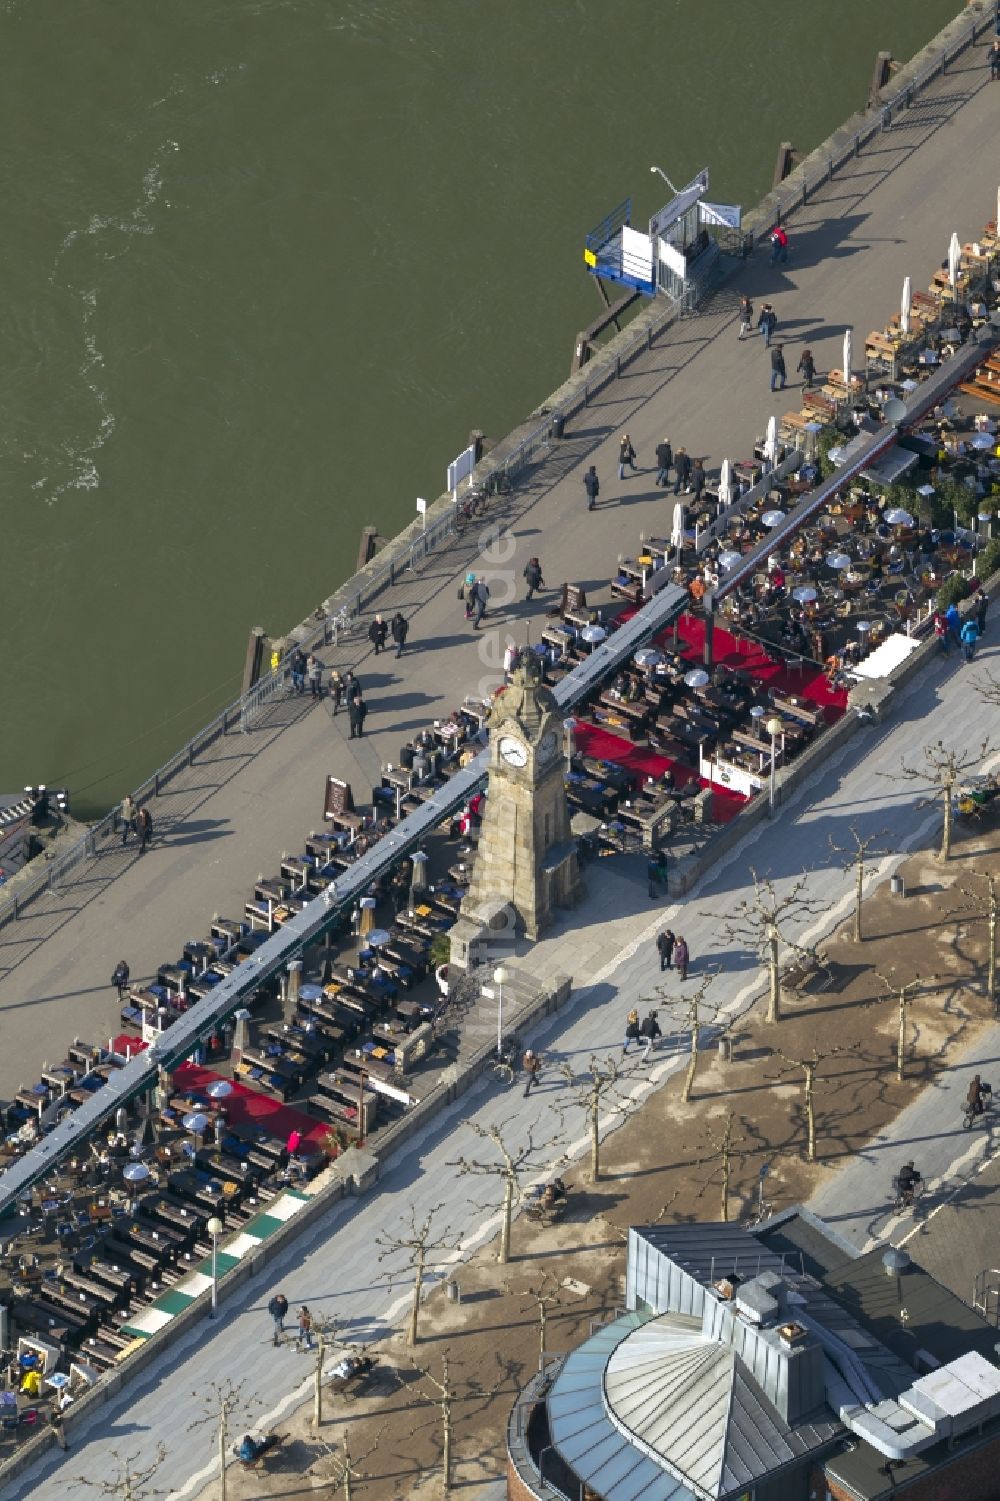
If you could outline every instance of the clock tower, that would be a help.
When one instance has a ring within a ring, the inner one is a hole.
[[[571,834],[564,782],[562,717],[553,693],[543,684],[541,667],[530,653],[512,673],[512,680],[496,695],[490,717],[490,762],[488,792],[471,884],[463,903],[463,916],[473,917],[482,903],[501,901],[514,907],[529,939],[536,939],[552,920],[555,907],[572,905],[582,893],[575,842]]]

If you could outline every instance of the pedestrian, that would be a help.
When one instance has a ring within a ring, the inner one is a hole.
[[[298,1313],[298,1334],[295,1346],[300,1350],[303,1346],[307,1351],[313,1349],[312,1330],[312,1321],[311,1314],[307,1306],[303,1304]]]
[[[147,808],[143,807],[138,810],[135,822],[135,826],[139,841],[139,854],[143,855],[151,838],[153,825],[153,820]]]
[[[1000,81],[1000,36],[993,43],[989,53],[989,61],[991,76],[991,81]],[[998,29],[1000,29],[1000,12],[998,12]]]
[[[594,510],[599,491],[599,481],[595,465],[591,465],[584,477],[585,490],[588,497],[588,510]]]
[[[49,1426],[54,1435],[57,1445],[65,1452],[69,1446],[65,1436],[63,1414],[58,1408],[53,1407],[48,1414]]]
[[[468,572],[459,591],[459,598],[463,601],[466,621],[472,618],[476,575],[472,572]]]
[[[136,806],[131,796],[126,794],[121,803],[120,813],[122,833],[122,846],[126,845],[129,833],[134,828],[136,812]]]
[[[976,621],[979,635],[984,635],[989,604],[989,600],[983,589],[980,587],[976,605]]]
[[[807,349],[803,350],[796,369],[803,377],[803,384],[805,389],[811,389],[815,375],[815,364],[811,350]]]
[[[697,505],[700,501],[706,478],[703,459],[699,457],[694,457],[690,477],[690,487],[694,496],[693,504]]]
[[[311,696],[315,699],[322,699],[322,665],[316,655],[311,652],[307,660],[306,674],[309,684]]]
[[[788,236],[780,223],[775,225],[770,233],[771,249],[770,259],[771,263],[788,261]]]
[[[545,587],[541,564],[536,555],[528,560],[523,570],[523,575],[527,588],[526,599],[530,601],[537,590]]]
[[[945,617],[949,638],[957,647],[961,646],[960,634],[961,624],[961,618],[954,600],[948,607],[945,613]]]
[[[663,439],[656,447],[655,454],[658,468],[655,483],[656,487],[666,487],[668,483],[668,472],[673,464],[673,451],[669,439]]]
[[[505,678],[509,681],[518,663],[520,654],[518,646],[513,641],[509,640],[504,650],[503,667]]]
[[[786,369],[783,354],[783,345],[777,345],[772,348],[770,357],[771,371],[770,388],[772,392],[778,389],[784,389],[786,378]]]
[[[640,1029],[641,1036],[645,1039],[645,1046],[641,1061],[646,1062],[657,1041],[662,1035],[657,1019],[658,1013],[653,1008],[642,1022]]]
[[[345,674],[345,682],[347,698],[348,703],[359,700],[362,696],[363,692],[361,682],[355,675],[352,669],[348,669]]]
[[[111,984],[117,989],[119,1002],[121,1002],[128,989],[130,980],[130,970],[126,961],[122,958],[116,965],[111,978]]]
[[[486,614],[488,601],[490,597],[490,591],[484,577],[480,575],[475,582],[473,593],[473,629],[478,630],[482,621]]]
[[[657,935],[656,944],[660,959],[660,971],[672,968],[672,957],[676,941],[675,934],[668,928]]]
[[[374,652],[376,656],[384,649],[388,633],[388,628],[380,613],[377,613],[370,625],[368,634],[369,640],[374,644]]]
[[[667,859],[665,851],[660,851],[647,864],[648,893],[650,900],[655,900],[659,893],[659,888],[667,892]]]
[[[284,1330],[284,1319],[289,1307],[286,1296],[278,1292],[272,1297],[267,1306],[267,1310],[273,1321],[274,1326],[273,1343],[275,1347],[279,1346]]]
[[[682,981],[686,981],[689,961],[689,950],[685,940],[679,936],[676,941],[673,954],[674,966],[677,970]]]
[[[630,466],[633,472],[637,472],[636,453],[629,436],[626,432],[620,441],[618,468],[618,481],[624,480],[626,466]]]
[[[739,310],[740,324],[739,338],[742,342],[752,331],[752,324],[754,312],[753,304],[749,295],[743,294],[740,297]]]
[[[306,656],[299,646],[292,651],[289,663],[293,690],[304,694],[305,686]]]
[[[691,459],[685,448],[681,447],[677,450],[674,463],[675,473],[674,495],[681,494],[682,487],[686,494],[690,489],[690,481],[692,464]]]
[[[944,655],[950,655],[948,624],[944,613],[939,609],[935,611],[933,621],[934,635]]]
[[[367,707],[361,695],[350,699],[348,707],[350,730],[349,739],[362,738],[364,721],[367,711]]]
[[[638,1010],[633,1008],[629,1012],[626,1019],[625,1032],[622,1050],[623,1057],[627,1055],[631,1041],[640,1039],[641,1033],[640,1022]]]
[[[409,627],[408,622],[401,611],[397,611],[391,622],[391,634],[397,648],[396,654],[397,658],[402,656],[408,633]]]
[[[774,308],[769,302],[765,302],[762,306],[758,319],[758,324],[764,339],[765,347],[769,347],[777,324],[777,317]]]
[[[336,667],[331,670],[328,686],[330,696],[332,703],[332,717],[336,716],[345,697],[346,693],[345,679]]]
[[[978,635],[978,628],[975,620],[971,616],[965,620],[961,630],[960,637],[966,661],[971,663],[974,659]]]
[[[522,1065],[527,1076],[527,1080],[523,1095],[527,1097],[532,1087],[536,1084],[541,1065],[541,1058],[530,1048],[525,1051],[523,1056]]]

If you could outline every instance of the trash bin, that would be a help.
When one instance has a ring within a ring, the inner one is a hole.
[[[899,874],[893,874],[890,879],[890,890],[893,895],[898,896],[905,896],[905,885],[904,878]]]
[[[718,1042],[718,1054],[720,1062],[731,1062],[733,1054],[732,1040],[728,1037],[721,1037]]]
[[[446,1280],[445,1286],[447,1301],[455,1303],[460,1303],[460,1287],[458,1281],[453,1278]]]
[[[556,439],[562,439],[564,435],[565,425],[565,418],[564,414],[560,412],[555,412],[552,417],[551,428],[552,436]]]

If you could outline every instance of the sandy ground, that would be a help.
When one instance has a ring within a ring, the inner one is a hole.
[[[732,1033],[733,1062],[722,1062],[715,1047],[703,1053],[690,1105],[681,1102],[681,1077],[676,1075],[604,1141],[599,1182],[590,1183],[589,1162],[562,1170],[571,1191],[566,1219],[545,1229],[520,1218],[513,1227],[513,1261],[500,1267],[494,1241],[460,1269],[461,1303],[448,1302],[439,1287],[424,1302],[418,1346],[409,1350],[401,1336],[379,1347],[376,1373],[352,1399],[325,1395],[323,1428],[316,1434],[307,1401],[281,1430],[287,1439],[264,1474],[229,1468],[229,1501],[343,1494],[343,1443],[347,1440],[354,1474],[350,1494],[371,1501],[405,1497],[428,1501],[441,1495],[442,1415],[428,1371],[439,1380],[447,1351],[453,1390],[454,1491],[467,1491],[502,1472],[504,1426],[517,1390],[538,1366],[540,1332],[537,1297],[545,1297],[547,1350],[567,1350],[588,1334],[591,1322],[622,1302],[626,1226],[658,1220],[744,1219],[754,1213],[761,1164],[767,1161],[766,1200],[776,1210],[806,1199],[819,1183],[897,1114],[992,1014],[984,993],[987,926],[969,893],[986,888],[974,873],[1000,874],[1000,839],[960,829],[958,856],[945,866],[925,852],[902,867],[908,893],[904,901],[882,886],[865,902],[865,942],[856,945],[848,923],[824,948],[835,965],[834,985],[785,997],[786,1014],[776,1027],[766,1024],[759,1004]],[[822,1056],[816,1080],[817,1161],[805,1161],[806,1129],[801,1070],[785,1060],[811,1058],[816,1048]],[[902,983],[916,981],[908,1018],[905,1078],[894,1077],[899,1010],[877,975]],[[720,1141],[729,1122],[733,1145],[728,1201],[723,1207]],[[310,1356],[299,1356],[304,1381]],[[218,1480],[202,1493],[219,1496]]]

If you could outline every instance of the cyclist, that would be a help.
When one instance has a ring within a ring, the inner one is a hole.
[[[913,1205],[915,1194],[922,1181],[921,1175],[915,1168],[914,1163],[911,1161],[903,1164],[897,1177],[898,1191],[899,1196],[906,1205]]]
[[[984,1113],[985,1105],[982,1097],[983,1091],[980,1077],[977,1073],[970,1083],[967,1094],[967,1110],[974,1115],[980,1115]]]

